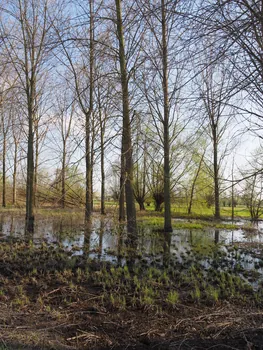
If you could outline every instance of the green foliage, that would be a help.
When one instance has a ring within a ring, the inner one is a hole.
[[[166,299],[167,303],[172,304],[170,305],[174,306],[178,303],[179,299],[179,295],[177,291],[174,290],[174,291],[169,292],[167,297]]]

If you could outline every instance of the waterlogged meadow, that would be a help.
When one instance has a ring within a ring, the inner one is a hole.
[[[95,216],[91,225],[86,227],[80,216],[68,215],[38,216],[33,234],[25,234],[24,216],[7,214],[1,216],[0,273],[0,294],[1,320],[0,338],[13,349],[26,344],[37,348],[82,349],[122,348],[130,344],[139,349],[145,345],[159,349],[187,333],[192,338],[201,334],[206,338],[213,338],[219,333],[226,336],[231,329],[238,330],[246,325],[232,315],[246,314],[245,321],[260,324],[259,311],[263,304],[262,286],[263,282],[263,227],[261,223],[254,225],[244,221],[236,223],[174,220],[174,231],[169,235],[160,230],[161,218],[147,218],[139,220],[139,241],[132,248],[127,245],[125,226],[119,226],[112,218]],[[202,348],[212,345],[207,341]],[[222,323],[222,317],[227,321]]]

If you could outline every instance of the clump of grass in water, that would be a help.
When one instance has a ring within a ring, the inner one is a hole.
[[[177,291],[170,291],[168,294],[166,299],[167,303],[173,306],[175,306],[179,301],[179,295]]]

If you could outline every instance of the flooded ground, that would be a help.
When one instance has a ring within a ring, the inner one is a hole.
[[[54,218],[37,217],[34,234],[24,235],[24,216],[4,214],[0,218],[0,338],[6,349],[32,348],[51,349],[145,349],[145,344],[150,349],[224,348],[247,349],[247,343],[254,345],[262,344],[263,335],[250,330],[262,328],[263,286],[262,228],[242,223],[233,230],[209,227],[210,223],[184,221],[182,227],[169,234],[164,234],[154,225],[139,223],[139,238],[135,251],[128,245],[125,229],[107,217],[95,217],[91,226],[87,228],[82,221],[69,214]],[[186,229],[187,225],[196,229]],[[179,226],[179,220],[174,226]],[[200,229],[201,224],[206,228]]]
[[[172,234],[167,235],[150,226],[140,225],[136,257],[136,261],[146,265],[156,266],[160,267],[164,264],[173,266],[178,269],[189,269],[189,267],[198,265],[205,269],[213,268],[220,271],[233,271],[250,283],[256,289],[263,280],[263,223],[259,222],[253,228],[250,224],[249,229],[237,229],[231,230],[211,228],[199,229],[175,229]],[[93,219],[92,225],[88,230],[84,228],[84,222],[74,220],[70,217],[52,219],[44,218],[39,218],[36,222],[34,234],[25,236],[24,216],[0,215],[0,239],[4,241],[32,241],[34,245],[48,244],[62,247],[73,256],[86,254],[89,258],[109,261],[123,266],[126,262],[127,254],[126,239],[125,235],[111,219],[98,217]],[[241,221],[237,223],[241,228],[245,223]]]

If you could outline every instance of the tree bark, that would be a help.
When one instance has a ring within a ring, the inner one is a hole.
[[[66,171],[66,142],[67,141],[63,140],[62,161],[61,178],[61,186],[62,184],[61,193],[61,206],[64,210],[65,207],[66,195],[65,181]]]
[[[15,147],[14,154],[14,162],[13,179],[13,188],[12,199],[12,203],[15,207],[16,203],[16,184],[17,168],[17,160],[18,148],[18,144],[16,140],[14,140]]]
[[[100,94],[100,90],[98,87],[98,96],[99,112],[100,132],[101,156],[100,154],[101,162],[101,206],[100,210],[102,215],[104,215],[106,214],[105,209],[105,173],[104,154],[104,144],[105,124],[105,120],[103,120],[102,115],[101,98]]]
[[[213,157],[214,179],[214,185],[215,205],[215,213],[214,215],[215,219],[220,219],[220,203],[219,184],[218,164],[218,146],[216,130],[214,128],[213,133]]]
[[[34,106],[32,97],[29,97],[28,106],[28,121],[29,125],[28,132],[27,155],[27,171],[26,194],[26,232],[34,232],[34,213],[33,209],[34,197],[34,145],[33,122],[34,118],[33,114]]]
[[[3,134],[3,152],[2,157],[3,165],[2,170],[3,168],[2,181],[2,187],[3,185],[2,194],[2,207],[6,207],[6,138],[7,136],[5,131]]]
[[[126,61],[125,52],[122,17],[121,4],[121,0],[115,0],[117,16],[117,30],[119,46],[119,59],[121,75],[122,98],[123,112],[123,137],[122,137],[124,157],[125,161],[125,186],[126,206],[127,224],[128,240],[131,245],[137,242],[137,232],[136,213],[134,196],[133,189],[133,156],[131,136],[130,113],[129,101],[128,80]]]
[[[90,36],[90,43],[89,47],[90,51],[90,56],[89,60],[90,66],[90,74],[89,99],[90,97],[89,105],[89,109],[85,115],[86,119],[85,121],[86,127],[85,125],[86,133],[86,152],[85,156],[86,164],[86,193],[85,216],[85,221],[89,223],[91,221],[92,209],[92,174],[91,151],[91,136],[90,138],[91,130],[91,120],[93,112],[93,88],[94,84],[93,83],[94,61],[94,17],[93,19],[94,4],[93,0],[89,0],[90,20],[90,28],[89,32]]]
[[[167,36],[166,13],[165,4],[165,0],[161,0],[162,22],[162,47],[163,81],[163,87],[164,109],[164,113],[163,126],[164,132],[163,136],[164,138],[163,142],[164,150],[164,207],[165,211],[164,216],[164,232],[172,232],[171,215],[171,209],[170,186],[170,148],[169,125],[169,105],[168,82],[168,67]]]
[[[35,161],[34,178],[34,207],[37,207],[38,203],[37,202],[37,198],[38,180],[38,169],[39,151],[39,140],[38,125],[38,121],[36,121],[35,124]]]
[[[200,160],[199,165],[194,178],[191,188],[189,204],[188,209],[188,213],[190,216],[192,209],[193,199],[194,193],[196,182],[198,178],[201,168],[205,153],[205,151],[202,155],[202,156]]]
[[[119,201],[119,221],[121,222],[125,221],[125,179],[125,162],[124,145],[123,136],[122,134],[122,138],[121,157],[121,161],[120,178],[120,182]]]

